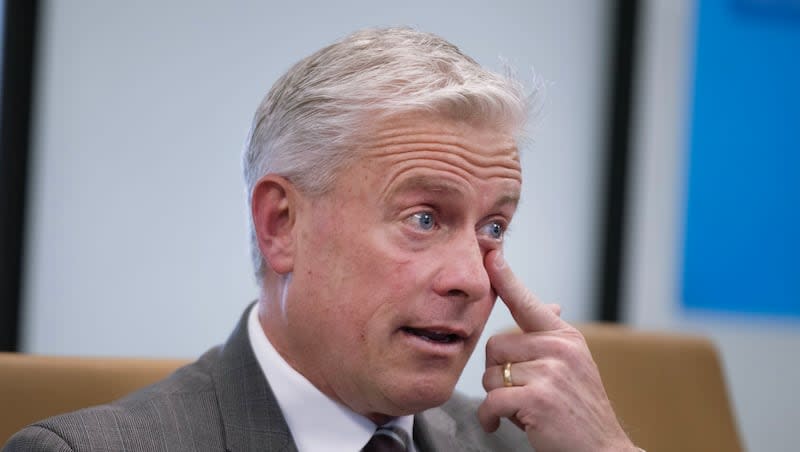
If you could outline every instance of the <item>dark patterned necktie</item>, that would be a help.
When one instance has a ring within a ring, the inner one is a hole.
[[[390,427],[379,427],[375,432],[368,443],[363,447],[362,452],[405,452],[409,450],[410,441],[407,433],[402,428],[389,426]]]

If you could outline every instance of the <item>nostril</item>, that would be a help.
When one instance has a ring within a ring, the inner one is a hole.
[[[452,289],[448,291],[447,295],[451,297],[454,297],[465,298],[468,296],[467,293],[462,290],[456,289]]]

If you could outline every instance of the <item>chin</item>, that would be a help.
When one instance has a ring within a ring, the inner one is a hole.
[[[449,378],[427,379],[414,380],[413,384],[402,387],[396,387],[392,398],[395,406],[399,407],[399,411],[396,415],[408,415],[415,414],[428,409],[440,406],[450,399],[454,391],[457,378],[447,377]]]

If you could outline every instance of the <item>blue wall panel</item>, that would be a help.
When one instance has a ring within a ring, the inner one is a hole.
[[[800,317],[800,0],[708,0],[699,2],[697,20],[693,95],[689,141],[688,180],[681,297],[684,308]]]

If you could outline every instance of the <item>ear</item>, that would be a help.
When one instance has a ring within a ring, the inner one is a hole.
[[[251,211],[257,244],[263,257],[266,261],[266,265],[279,274],[287,274],[293,270],[294,256],[294,229],[299,199],[293,185],[286,179],[278,175],[270,174],[260,179],[253,190],[251,204]]]

